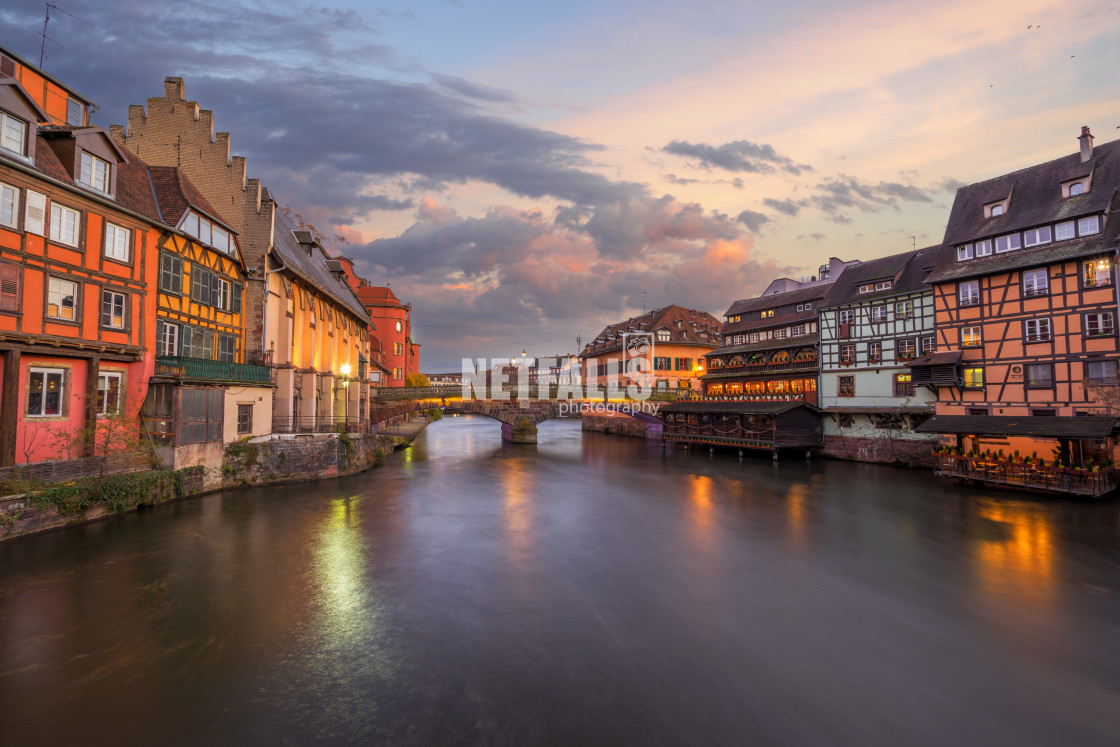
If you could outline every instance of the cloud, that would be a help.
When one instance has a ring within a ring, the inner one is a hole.
[[[812,167],[805,164],[796,164],[789,158],[776,152],[772,145],[766,144],[761,145],[745,140],[732,141],[718,146],[701,143],[694,144],[686,141],[675,140],[661,148],[662,152],[693,158],[705,169],[716,168],[737,172],[765,173],[780,170],[797,176],[805,171],[812,171]]]
[[[822,241],[827,238],[824,234],[818,233],[812,233],[808,234],[797,235],[798,240],[801,241],[808,239],[818,242]]]
[[[762,203],[767,206],[782,213],[793,217],[797,216],[803,206],[802,203],[787,199],[763,198]]]
[[[771,220],[769,217],[762,213],[749,210],[743,210],[736,218],[737,221],[744,224],[753,233],[759,233],[763,225]]]

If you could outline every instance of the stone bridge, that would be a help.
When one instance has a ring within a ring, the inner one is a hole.
[[[605,403],[573,400],[486,400],[449,398],[402,401],[390,403],[374,404],[370,411],[370,421],[376,423],[404,414],[435,408],[445,411],[484,415],[502,423],[502,438],[513,443],[537,443],[538,423],[561,416],[563,407],[565,413],[576,417],[582,407],[598,407]],[[619,413],[650,423],[660,423],[660,419],[647,412],[627,412],[623,409]],[[619,407],[625,407],[628,403],[612,403]]]

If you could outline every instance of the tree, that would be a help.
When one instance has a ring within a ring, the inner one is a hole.
[[[405,379],[405,386],[412,387],[425,387],[430,386],[430,382],[427,376],[421,373],[409,373]]]

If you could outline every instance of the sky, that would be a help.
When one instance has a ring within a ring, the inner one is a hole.
[[[758,295],[776,277],[808,278],[831,257],[865,260],[940,243],[956,188],[1075,152],[1081,125],[1089,125],[1100,144],[1120,137],[1120,4],[1039,0],[784,2],[626,0],[548,4],[468,0],[390,3],[181,0],[171,5],[135,0],[58,0],[47,28],[44,69],[99,105],[95,125],[126,123],[128,106],[162,94],[164,76],[183,77],[187,98],[214,112],[215,130],[231,133],[231,148],[274,195],[328,236],[328,250],[354,258],[359,272],[411,304],[423,372],[458,371],[463,358],[575,353],[577,336],[590,340],[606,325],[673,302],[721,317],[734,300]],[[39,61],[44,3],[8,0],[0,11],[0,42],[33,63]]]

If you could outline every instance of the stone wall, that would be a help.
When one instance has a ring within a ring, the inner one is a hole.
[[[274,438],[258,442],[237,442],[226,448],[221,467],[222,487],[230,487],[304,481],[347,475],[361,472],[381,462],[400,440],[389,436],[321,434]]]
[[[840,459],[875,463],[894,464],[903,464],[911,466],[932,467],[937,464],[931,452],[935,443],[924,441],[866,437],[830,435],[826,433],[824,437],[823,455]]]
[[[660,423],[648,423],[623,414],[610,412],[602,413],[583,413],[582,418],[582,430],[652,439],[659,439],[662,432],[662,427]]]
[[[153,458],[147,451],[101,457],[48,461],[0,468],[0,483],[14,480],[47,484],[70,481],[93,475],[147,470],[153,468]]]

